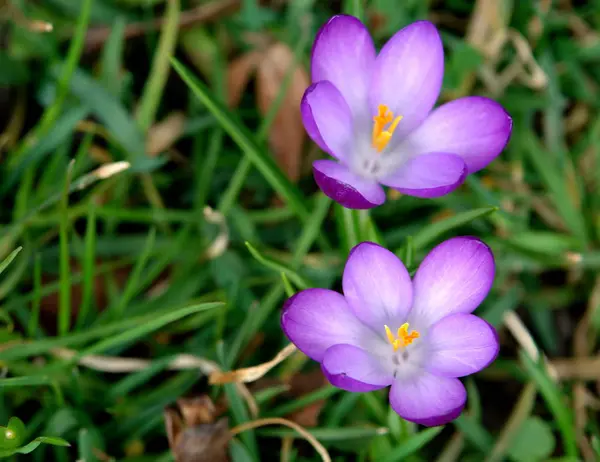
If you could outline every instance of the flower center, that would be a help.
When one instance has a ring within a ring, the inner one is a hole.
[[[374,123],[372,133],[372,145],[378,152],[382,152],[389,142],[397,126],[403,117],[401,116],[394,117],[393,112],[384,104],[378,106],[378,114],[373,119]],[[386,125],[391,124],[387,130],[385,130]]]
[[[404,323],[398,328],[397,335],[397,339],[393,334],[390,328],[386,325],[384,326],[388,340],[393,347],[394,352],[401,348],[411,344],[414,340],[420,337],[420,333],[417,331],[408,332],[409,328],[409,323]]]

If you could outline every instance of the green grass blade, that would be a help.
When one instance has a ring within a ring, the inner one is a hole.
[[[68,332],[71,320],[71,267],[69,251],[69,231],[68,204],[69,190],[74,163],[72,160],[68,166],[63,192],[59,207],[61,217],[59,227],[60,263],[60,291],[58,321],[58,334],[62,336]]]
[[[95,286],[95,278],[96,258],[95,254],[96,248],[96,211],[97,207],[93,199],[89,202],[88,209],[87,224],[85,236],[83,263],[83,275],[82,300],[80,304],[79,309],[76,326],[79,330],[84,325],[92,305]]]
[[[465,225],[479,218],[485,217],[498,210],[498,207],[484,207],[477,209],[463,212],[439,222],[433,223],[423,228],[413,236],[413,246],[418,250],[426,247],[438,239],[444,234],[454,229]]]
[[[0,264],[0,274],[2,274],[20,252],[22,249],[22,247],[18,247],[10,253]]]
[[[571,411],[566,405],[560,390],[541,365],[534,362],[524,350],[519,350],[519,359],[529,377],[533,380],[553,415],[563,439],[565,451],[568,456],[576,457],[578,453],[574,419]]]
[[[444,427],[435,427],[423,430],[411,436],[390,452],[381,462],[397,462],[405,460],[408,457],[413,454],[426,445],[442,431]]]
[[[295,211],[298,216],[304,220],[309,220],[309,213],[304,203],[300,191],[285,176],[270,156],[260,149],[249,131],[215,98],[211,94],[210,90],[201,82],[184,66],[173,57],[172,64],[176,71],[197,97],[215,117],[222,127],[231,137],[273,188]]]
[[[167,6],[164,18],[164,24],[161,33],[156,53],[154,57],[150,74],[143,91],[137,115],[137,120],[139,125],[143,132],[146,132],[154,122],[168,76],[169,72],[169,59],[172,55],[175,49],[177,37],[180,13],[180,0],[167,0]]]
[[[282,264],[274,261],[265,257],[248,242],[245,242],[245,244],[251,254],[258,262],[271,269],[279,273],[284,273],[297,287],[301,289],[305,289],[311,286],[311,284],[303,279],[298,273]]]

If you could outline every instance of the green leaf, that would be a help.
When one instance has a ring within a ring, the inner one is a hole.
[[[548,407],[554,416],[557,425],[562,435],[565,452],[570,456],[577,456],[578,452],[576,441],[575,426],[572,411],[567,407],[562,395],[556,383],[550,378],[545,370],[540,364],[533,361],[525,351],[519,350],[519,356],[520,360],[526,372],[536,385],[540,393],[543,397]]]
[[[587,247],[589,238],[585,221],[581,211],[581,207],[574,203],[569,193],[564,174],[562,170],[557,166],[549,152],[543,149],[539,142],[531,132],[527,131],[520,135],[523,148],[527,152],[534,166],[539,173],[557,210],[573,234],[579,240],[579,244],[581,248]]]
[[[106,89],[96,80],[80,69],[76,69],[69,82],[69,90],[75,96],[97,117],[108,130],[113,138],[126,152],[130,159],[141,159],[145,157],[145,141],[139,128],[128,112],[111,92]],[[51,73],[57,78],[60,74],[62,66],[56,65],[51,68]]]
[[[231,457],[233,462],[254,462],[254,460],[249,452],[244,445],[239,442],[235,439],[232,439],[229,444],[229,449]]]
[[[433,223],[423,228],[413,236],[413,244],[416,249],[420,249],[424,248],[444,234],[454,229],[465,225],[479,218],[485,217],[498,210],[498,207],[486,207],[460,213],[456,215],[435,223]]]
[[[26,429],[24,424],[18,417],[11,417],[6,427],[0,427],[0,449],[7,450],[13,450],[21,445],[26,433]]]
[[[0,274],[4,272],[4,271],[10,264],[22,249],[22,247],[18,247],[9,254],[0,264]]]
[[[356,219],[357,217],[353,210],[347,209],[338,203],[334,203],[334,211],[336,220],[338,237],[340,241],[340,253],[346,257],[352,248],[359,243],[359,236],[360,232],[359,225]]]
[[[26,386],[32,386],[49,385],[53,383],[50,377],[45,375],[35,375],[33,376],[17,377],[4,379],[0,379],[0,388],[11,388],[15,387],[20,388]]]
[[[506,242],[515,247],[527,251],[540,253],[546,255],[562,255],[566,252],[576,250],[579,246],[577,239],[571,236],[556,233],[549,231],[523,231],[506,239]]]
[[[420,431],[411,436],[390,452],[381,462],[396,462],[405,460],[405,458],[413,454],[426,445],[445,428],[441,426],[439,427],[435,427]]]
[[[494,439],[486,429],[470,415],[463,414],[453,421],[453,422],[457,429],[463,433],[467,439],[471,441],[481,452],[488,453],[492,448]]]
[[[245,242],[245,244],[252,256],[259,262],[265,266],[279,273],[285,274],[298,288],[302,289],[306,289],[312,285],[304,280],[298,273],[282,264],[274,261],[265,257],[248,242]]]
[[[79,333],[72,333],[59,338],[54,337],[8,347],[0,351],[0,361],[9,361],[27,357],[38,354],[46,353],[53,348],[78,346],[100,337],[107,338],[102,342],[96,344],[95,349],[108,348],[143,336],[164,325],[182,318],[190,314],[223,306],[221,302],[215,302],[176,308],[169,308],[156,312],[116,321],[106,325],[88,329],[87,331]],[[116,333],[121,333],[112,337]]]
[[[41,443],[48,444],[53,446],[66,447],[71,447],[70,443],[63,439],[58,437],[53,437],[43,436],[37,438],[31,442],[15,451],[16,453],[25,454],[29,454],[38,447]]]
[[[538,417],[532,416],[525,420],[522,424],[512,440],[508,452],[513,460],[520,462],[545,461],[553,452],[556,444],[554,436],[550,428],[547,423]]]
[[[14,154],[8,162],[9,172],[3,179],[2,185],[0,185],[0,194],[4,195],[8,192],[12,191],[16,183],[22,176],[27,168],[41,161],[48,155],[53,152],[68,139],[71,137],[80,121],[84,119],[88,116],[89,110],[85,107],[79,107],[65,110],[55,122],[52,129],[39,138],[38,142],[22,151],[20,155]]]
[[[444,86],[453,89],[459,88],[466,77],[471,73],[477,70],[484,60],[480,52],[471,46],[464,42],[460,41],[453,48],[448,61],[444,75]]]
[[[29,79],[29,73],[27,68],[22,61],[15,59],[4,51],[0,51],[0,69],[3,69],[0,73],[0,86],[7,86],[20,85],[26,83]]]
[[[144,133],[149,129],[154,122],[169,74],[169,58],[174,52],[177,40],[180,11],[180,0],[168,1],[165,13],[163,17],[164,24],[161,29],[161,33],[153,60],[150,75],[146,81],[139,104],[137,114],[138,124]]]
[[[244,125],[213,96],[209,88],[193,76],[191,72],[173,57],[172,62],[173,67],[195,95],[215,117],[222,127],[230,136],[278,194],[283,197],[296,214],[305,221],[310,220],[310,215],[303,201],[302,196],[298,188],[291,183],[276,164],[272,157],[259,148],[252,135]]]

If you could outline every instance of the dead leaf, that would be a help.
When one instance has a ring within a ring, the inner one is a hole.
[[[296,399],[315,391],[320,388],[328,384],[328,382],[320,369],[318,368],[308,373],[296,374],[289,380],[290,390],[290,394]],[[286,417],[304,427],[313,427],[317,426],[320,413],[325,404],[325,400],[318,400],[301,409],[290,414]]]
[[[279,165],[291,181],[296,181],[300,178],[301,159],[305,136],[305,131],[301,120],[300,105],[304,92],[311,83],[307,72],[302,65],[297,64],[288,90],[271,126],[269,134],[269,144]],[[276,99],[288,71],[294,64],[294,54],[286,44],[278,42],[270,46],[265,53],[257,71],[256,83],[257,103],[258,108],[263,116],[267,114],[271,106]]]
[[[180,111],[176,111],[169,114],[166,118],[152,126],[149,131],[146,141],[146,152],[149,157],[154,157],[168,149],[180,138],[184,130],[186,120],[184,113]]]
[[[271,360],[256,366],[226,372],[216,371],[209,376],[209,384],[221,384],[233,382],[252,382],[264,376],[267,372],[287,358],[297,350],[296,346],[290,343]]]
[[[227,418],[222,418],[215,422],[216,413],[214,405],[208,396],[177,400],[178,409],[166,408],[164,414],[167,437],[176,462],[229,462],[228,451],[228,443],[231,437]]]
[[[247,86],[252,76],[255,72],[264,54],[259,51],[251,51],[230,62],[227,69],[227,102],[230,107],[236,107],[240,103],[243,93]]]

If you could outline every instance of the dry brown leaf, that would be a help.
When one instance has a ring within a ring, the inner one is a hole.
[[[252,367],[245,368],[227,372],[215,371],[209,375],[209,384],[221,384],[233,382],[251,382],[257,380],[266,374],[270,370],[297,350],[294,344],[289,344],[282,350],[271,360],[265,363]]]
[[[230,107],[235,107],[240,103],[243,93],[247,86],[252,76],[255,72],[263,56],[262,52],[258,51],[251,51],[230,62],[227,69],[227,102]]]
[[[186,119],[184,113],[180,111],[176,111],[171,113],[161,121],[155,124],[150,129],[146,141],[146,152],[149,157],[154,157],[168,149],[176,142],[183,133]]]
[[[231,437],[227,418],[222,418],[215,422],[216,413],[214,404],[207,395],[194,398],[177,400],[178,409],[166,408],[164,414],[167,437],[176,462],[228,462],[228,443]]]
[[[301,100],[305,90],[311,84],[307,71],[301,65],[297,65],[291,83],[269,132],[269,143],[278,163],[290,180],[295,181],[299,180],[303,146],[305,139],[305,131],[301,120],[300,107]],[[271,105],[276,99],[281,86],[290,67],[294,65],[294,54],[288,46],[282,43],[275,43],[268,48],[258,68],[256,84],[257,102],[258,108],[263,116],[267,114]]]
[[[301,374],[296,374],[289,380],[290,390],[290,394],[296,399],[315,391],[328,383],[321,370],[318,368],[309,373]],[[318,400],[303,408],[290,414],[286,417],[304,427],[313,427],[317,426],[320,413],[325,404],[325,399]]]

